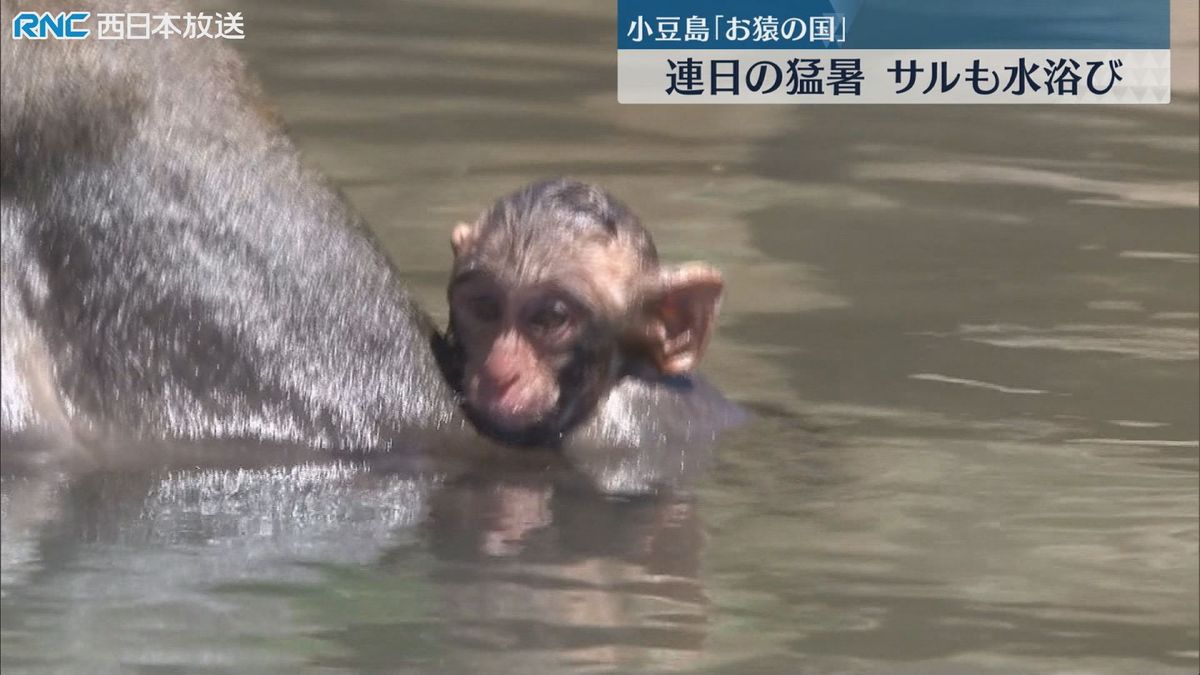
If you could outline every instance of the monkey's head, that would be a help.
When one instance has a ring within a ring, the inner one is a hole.
[[[473,224],[459,224],[451,234],[454,263],[449,289],[452,377],[462,393],[469,416],[482,431],[506,441],[523,444],[553,444],[576,425],[587,419],[622,375],[652,372],[669,376],[690,372],[699,362],[712,331],[723,287],[720,272],[697,262],[673,268],[660,266],[652,239],[635,215],[624,205],[599,188],[563,179],[533,184],[498,201]]]

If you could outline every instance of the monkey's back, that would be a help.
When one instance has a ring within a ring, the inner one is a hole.
[[[407,429],[456,425],[455,404],[428,347],[433,331],[356,215],[324,180],[302,166],[297,150],[266,112],[257,89],[232,51],[210,41],[16,41],[3,37],[3,105],[0,209],[3,231],[3,423],[6,436],[36,427],[65,427],[74,434],[128,433],[145,438],[241,438],[358,449],[386,448]],[[12,5],[4,3],[4,24],[11,22]]]

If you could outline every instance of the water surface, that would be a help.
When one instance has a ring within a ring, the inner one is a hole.
[[[3,663],[5,670],[287,672],[308,668],[411,672],[998,672],[1195,672],[1198,666],[1197,445],[1198,165],[1195,7],[1176,4],[1176,102],[1166,107],[771,107],[618,106],[612,7],[602,2],[324,2],[247,4],[245,53],[309,158],[333,178],[365,215],[428,308],[443,313],[449,228],[528,180],[560,174],[601,182],[640,212],[669,260],[704,259],[725,270],[729,291],[705,373],[756,414],[754,422],[721,441],[718,464],[687,488],[650,496],[607,496],[587,488],[560,462],[479,468],[462,475],[389,473],[344,464],[162,475],[101,474],[66,485],[7,480],[4,487]]]

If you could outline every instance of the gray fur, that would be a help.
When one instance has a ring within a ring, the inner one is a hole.
[[[448,432],[453,445],[472,438],[430,346],[439,337],[357,215],[325,180],[302,165],[295,146],[265,112],[260,93],[233,51],[213,41],[13,41],[7,32],[0,41],[3,97],[0,130],[0,314],[0,362],[3,378],[2,434],[7,464],[14,439],[45,437],[82,446],[142,441],[233,440],[354,451],[385,451],[423,443],[429,432]],[[688,442],[721,427],[732,406],[713,391],[696,398],[691,389],[642,382],[614,390],[607,405],[574,436],[592,445]],[[2,25],[9,26],[17,4],[0,1]],[[686,421],[675,418],[682,410],[698,412],[711,412]],[[596,202],[620,218],[628,210]]]
[[[452,397],[428,348],[433,331],[362,224],[324,180],[302,166],[293,143],[263,115],[259,95],[232,51],[208,41],[16,41],[4,36],[2,151],[4,429],[12,434],[45,422],[30,403],[40,378],[54,383],[73,433],[94,436],[118,430],[137,436],[186,439],[242,438],[364,449],[389,448],[407,429],[452,427],[458,424]],[[46,353],[51,363],[30,364],[29,354]],[[9,26],[12,7],[6,2],[3,21]]]
[[[478,249],[473,256],[498,262],[493,266],[507,271],[517,280],[528,281],[540,271],[557,268],[556,257],[588,240],[615,241],[636,255],[643,269],[652,269],[658,265],[657,252],[651,237],[637,216],[623,203],[599,187],[582,182],[559,178],[531,184],[499,200],[480,217]]]

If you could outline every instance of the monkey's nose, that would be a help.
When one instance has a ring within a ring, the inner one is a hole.
[[[491,390],[495,396],[502,396],[508,392],[517,382],[520,378],[520,373],[516,371],[499,374],[493,374],[489,373],[486,379],[487,388]]]

